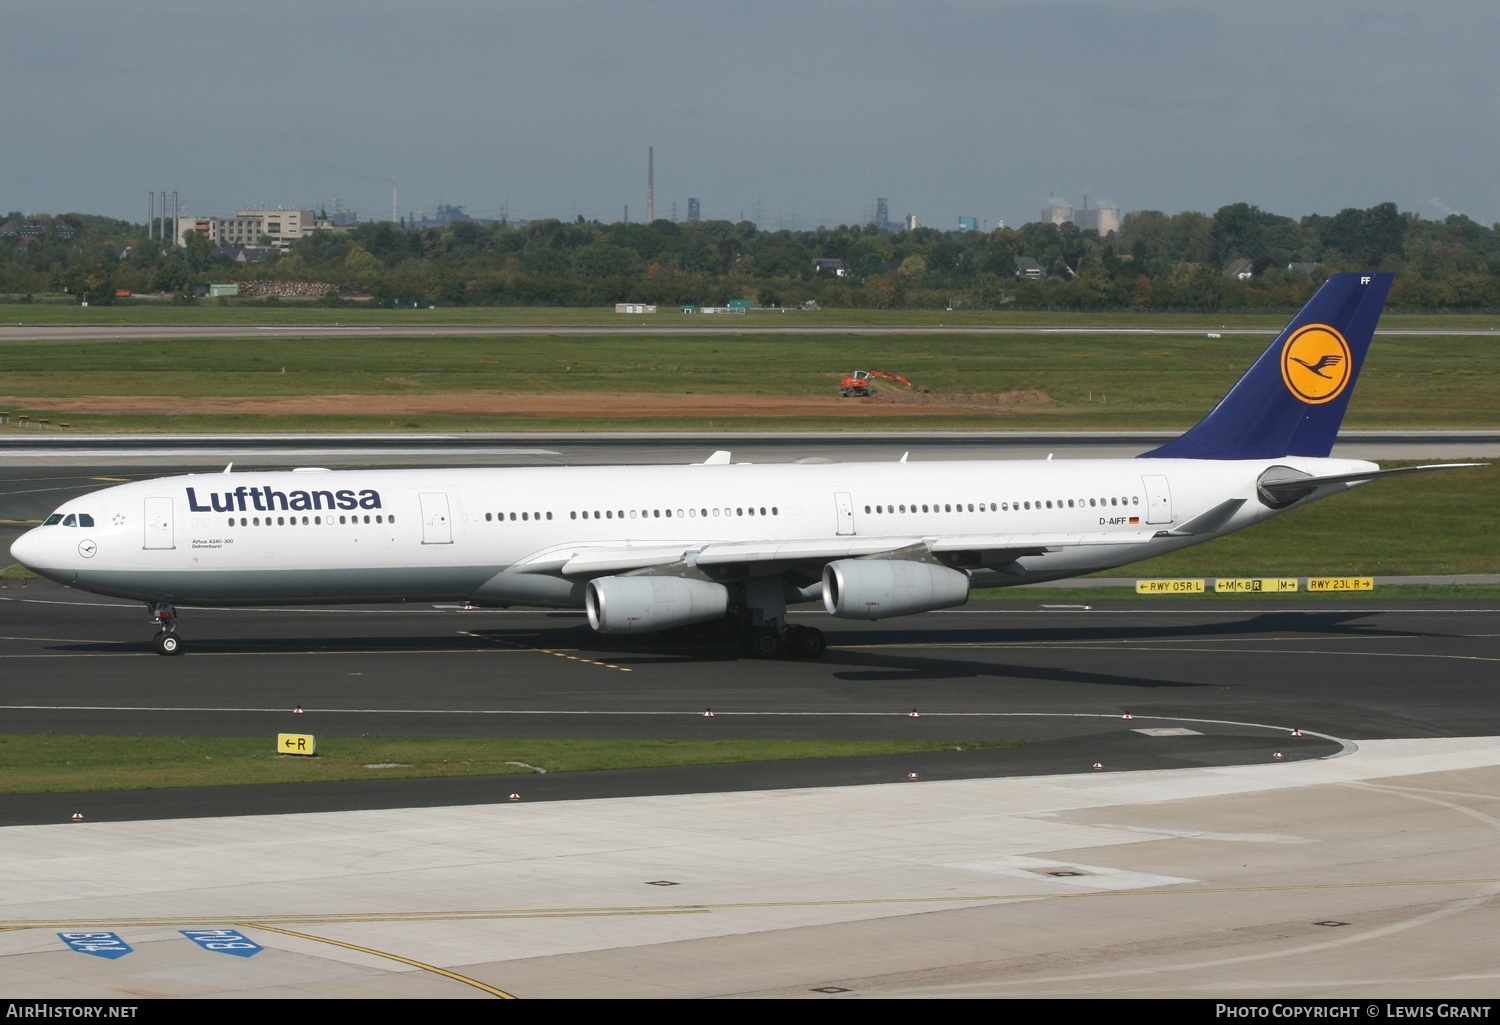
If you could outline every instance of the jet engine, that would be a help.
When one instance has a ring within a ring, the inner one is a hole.
[[[967,601],[971,579],[963,572],[931,563],[909,561],[849,559],[829,563],[824,569],[823,578],[825,607],[830,614],[843,618],[874,620],[962,605]]]
[[[599,633],[632,633],[657,631],[698,622],[714,620],[725,615],[728,605],[728,590],[722,585],[708,581],[662,576],[613,576],[594,579],[587,584],[585,606],[591,627]]]

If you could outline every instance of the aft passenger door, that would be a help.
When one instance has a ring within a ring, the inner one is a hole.
[[[1173,522],[1172,504],[1168,480],[1165,476],[1151,475],[1142,477],[1147,497],[1147,524],[1169,524]]]
[[[444,493],[419,493],[421,507],[423,530],[422,544],[451,544],[453,540],[448,495]]]

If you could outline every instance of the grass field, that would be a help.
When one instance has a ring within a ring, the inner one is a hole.
[[[275,752],[275,737],[243,738],[45,735],[0,735],[0,793],[33,793],[357,780],[473,776],[526,776],[542,770],[549,773],[986,749],[1019,746],[1021,741],[758,740],[734,741],[477,739],[473,738],[321,738],[315,757],[287,757]],[[497,800],[522,781],[506,780]]]
[[[1162,337],[1038,334],[963,336],[925,334],[802,336],[760,334],[685,336],[344,337],[304,339],[7,342],[0,349],[0,410],[70,423],[75,431],[383,431],[680,430],[1185,429],[1203,415],[1261,352],[1273,334],[1261,336]],[[1346,420],[1348,428],[1500,427],[1500,342],[1455,335],[1382,339],[1372,350]],[[486,414],[384,413],[379,399],[448,395],[555,396],[555,408],[506,411],[503,401]],[[182,411],[173,402],[218,397],[313,398],[326,395],[368,396],[364,410],[323,413],[313,401],[294,413],[258,413],[253,403],[237,404],[233,413]],[[685,417],[670,409],[613,406],[589,400],[653,395],[758,397],[782,405],[750,410],[742,400],[720,415]],[[889,393],[887,399],[834,401],[840,376],[856,368],[881,368],[906,374],[931,394]],[[139,399],[134,410],[87,400],[98,395]],[[14,417],[1,430],[21,430]],[[788,409],[791,400],[816,400]]]

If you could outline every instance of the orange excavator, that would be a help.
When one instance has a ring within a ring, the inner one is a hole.
[[[925,391],[903,376],[878,370],[857,370],[842,379],[840,387],[841,397],[869,397],[872,393],[871,379],[877,378],[892,381],[914,391]]]

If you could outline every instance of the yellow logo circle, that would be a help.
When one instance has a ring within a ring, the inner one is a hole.
[[[1315,324],[1305,326],[1294,333],[1284,345],[1281,360],[1281,374],[1288,389],[1300,400],[1309,404],[1321,404],[1331,401],[1340,395],[1350,380],[1353,368],[1349,345],[1337,330],[1327,325]]]

